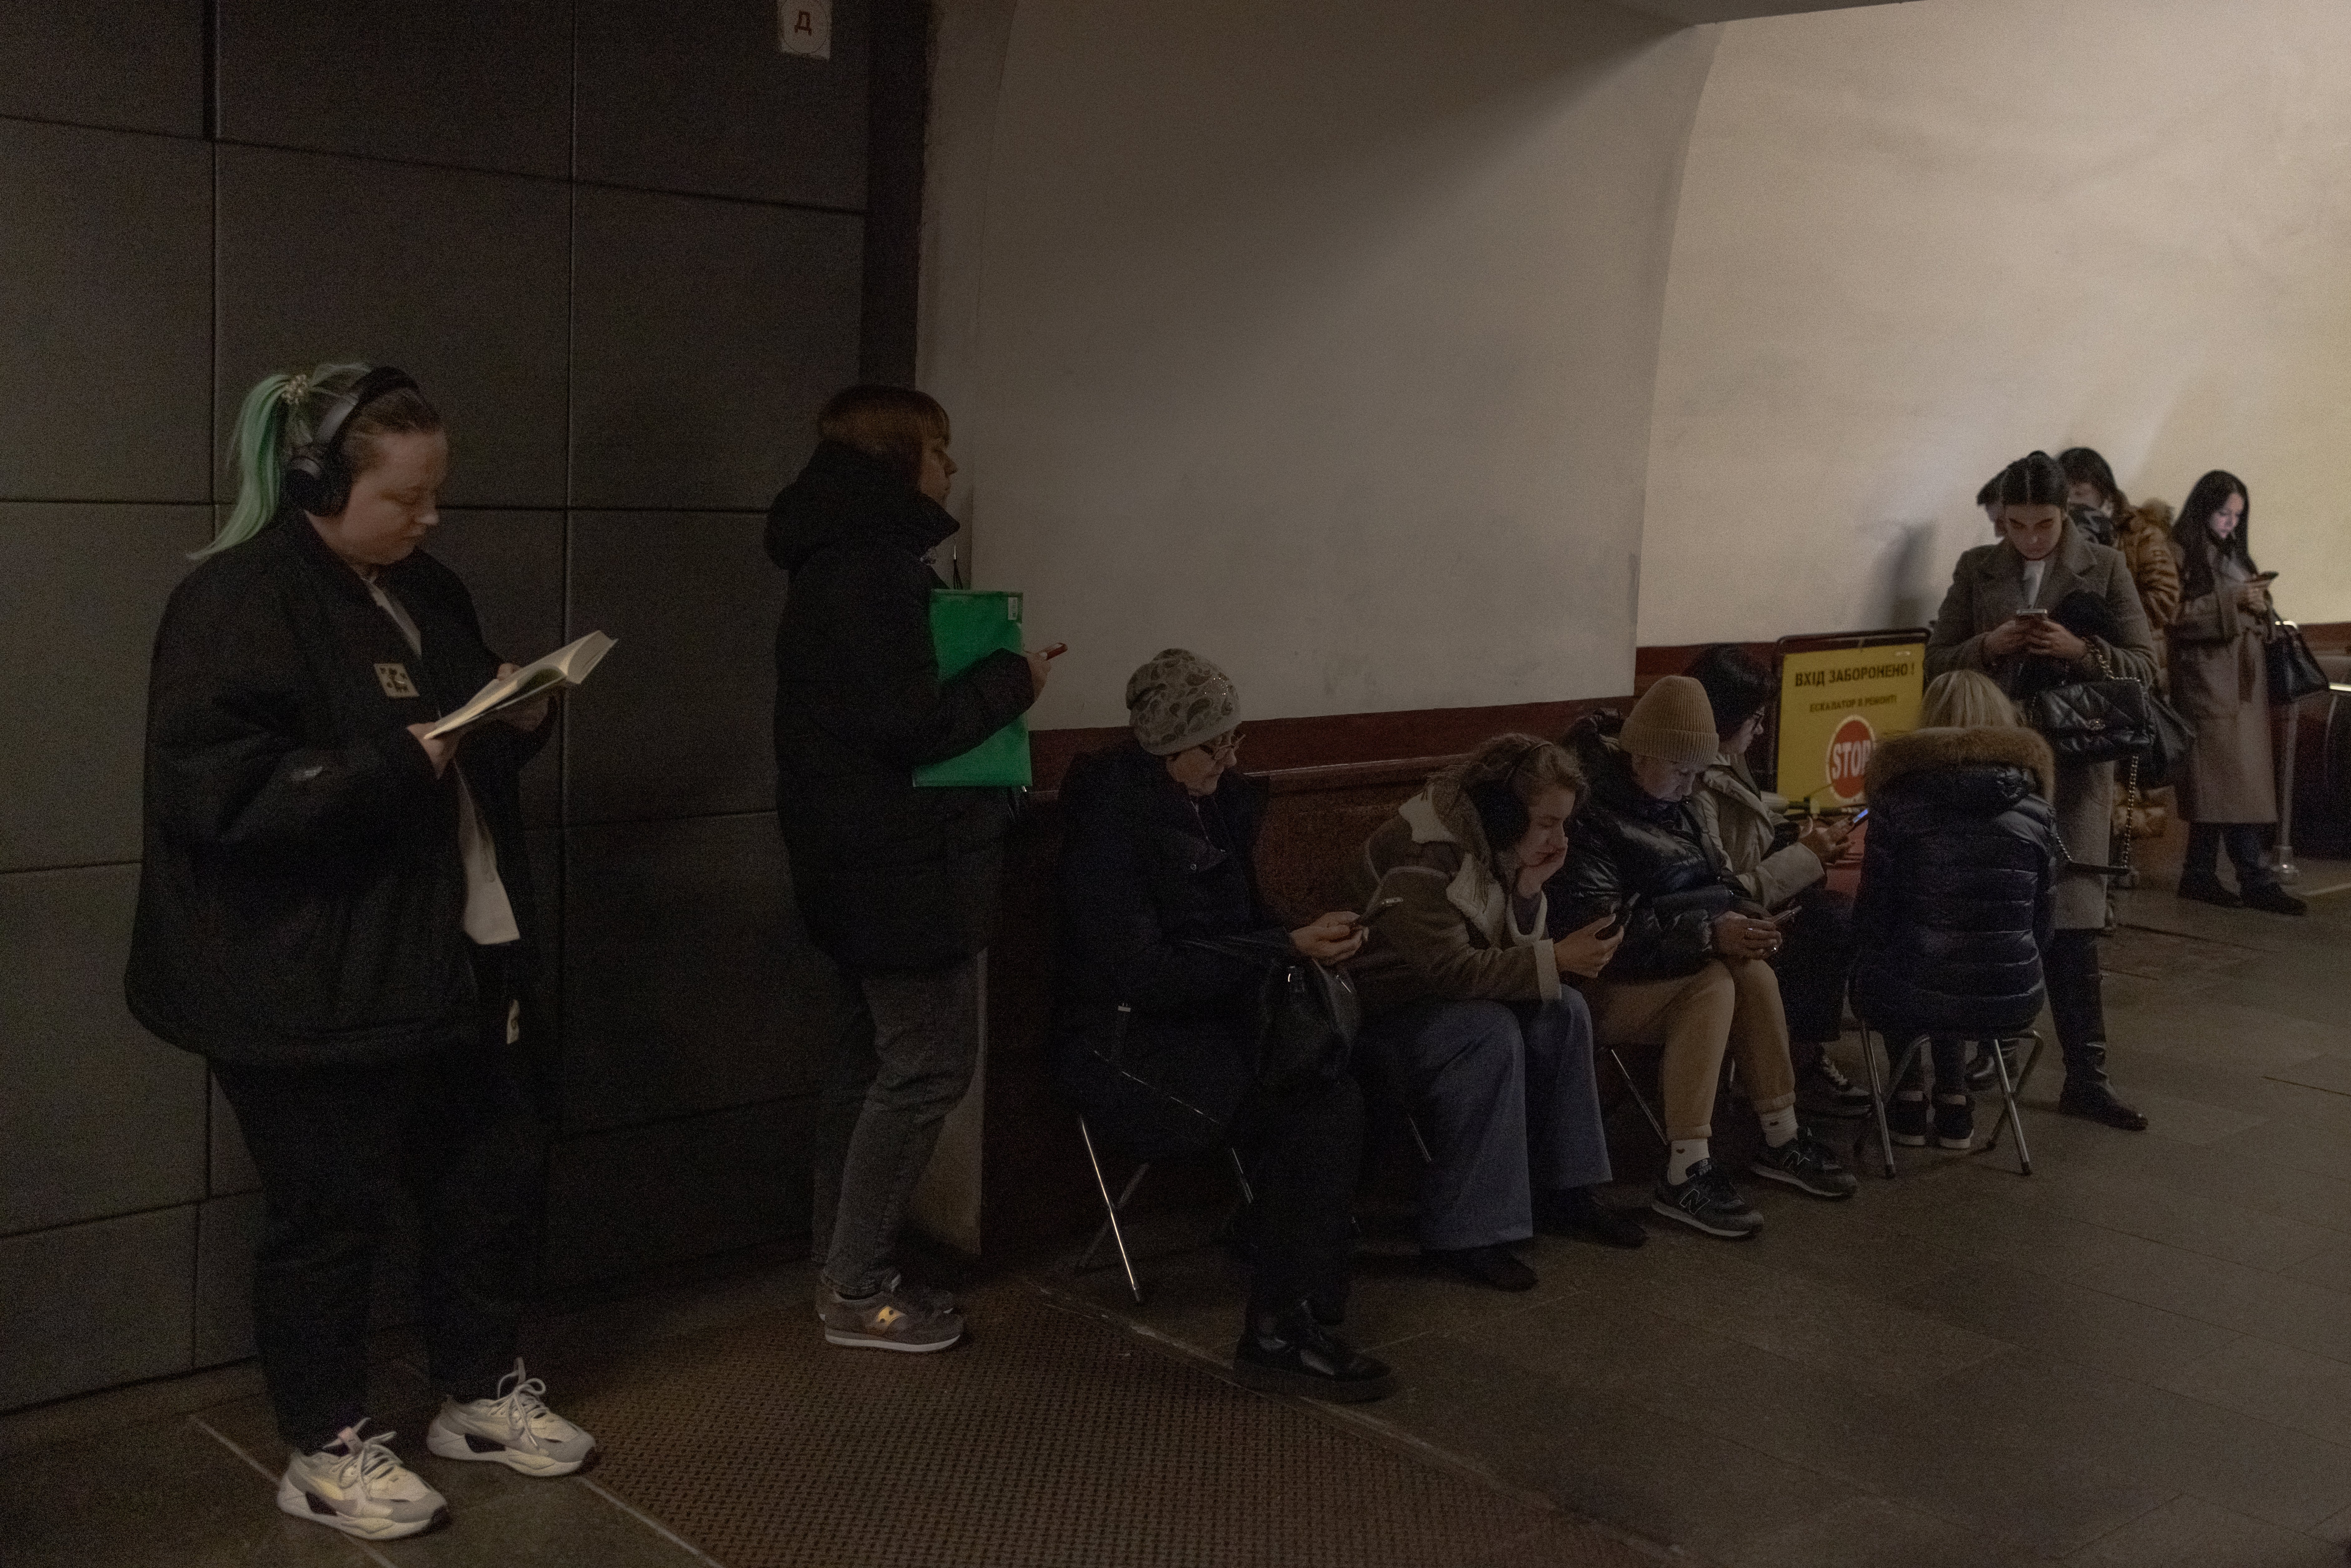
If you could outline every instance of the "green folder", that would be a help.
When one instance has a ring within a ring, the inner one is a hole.
[[[1022,595],[1019,592],[934,589],[929,619],[941,681],[960,674],[987,654],[998,650],[1022,651]],[[1018,716],[970,751],[941,762],[919,766],[913,772],[917,787],[1028,787],[1033,779],[1026,718]]]

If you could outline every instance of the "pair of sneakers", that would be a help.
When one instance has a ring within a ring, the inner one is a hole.
[[[419,1534],[446,1521],[449,1509],[442,1494],[402,1463],[388,1444],[395,1433],[361,1434],[365,1420],[341,1431],[338,1441],[312,1453],[291,1455],[276,1497],[280,1510],[365,1540],[382,1541]],[[434,1456],[452,1460],[501,1463],[524,1475],[552,1478],[575,1473],[592,1461],[597,1448],[592,1436],[546,1406],[544,1382],[528,1376],[520,1359],[492,1397],[465,1402],[447,1400],[428,1427],[426,1446]]]
[[[1709,1157],[1692,1164],[1681,1183],[1660,1180],[1652,1197],[1651,1211],[1714,1237],[1745,1240],[1761,1231],[1763,1218],[1744,1198],[1728,1175]],[[1784,1145],[1762,1149],[1750,1166],[1750,1173],[1823,1199],[1849,1199],[1858,1189],[1858,1181],[1809,1130],[1801,1129]]]
[[[1936,1093],[1931,1111],[1931,1137],[1935,1145],[1947,1150],[1967,1151],[1973,1146],[1972,1099],[1965,1093]],[[1930,1115],[1925,1091],[1904,1088],[1888,1106],[1888,1126],[1893,1142],[1902,1146],[1923,1147],[1929,1143]]]

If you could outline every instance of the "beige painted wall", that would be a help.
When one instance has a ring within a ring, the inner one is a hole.
[[[2287,612],[2310,621],[2351,618],[2351,486],[2340,471],[2351,428],[2351,6],[2341,0],[1919,0],[1918,4],[1727,25],[1693,134],[1669,282],[1648,478],[1639,640],[1667,643],[1883,624],[1932,612],[1958,550],[1991,537],[1970,498],[1999,465],[2036,446],[2090,444],[2111,459],[2126,491],[2179,500],[2204,469],[2233,469],[2254,491],[2254,544]]]
[[[1045,727],[1120,723],[1127,673],[1164,645],[1187,644],[1226,665],[1256,717],[1550,699],[1624,689],[1629,684],[1635,580],[1656,340],[1682,151],[1719,28],[1684,29],[1592,0],[1362,0],[1343,12],[1305,0],[971,0],[946,6],[934,118],[923,380],[954,412],[969,549],[980,583],[1026,590],[1032,640],[1071,643],[1035,719]]]

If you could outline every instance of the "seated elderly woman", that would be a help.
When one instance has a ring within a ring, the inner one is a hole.
[[[1329,1331],[1343,1315],[1362,1113],[1360,1092],[1346,1074],[1273,1094],[1257,1086],[1252,1061],[1256,1002],[1265,967],[1216,941],[1255,934],[1326,965],[1353,957],[1363,938],[1351,913],[1333,913],[1292,930],[1271,913],[1260,894],[1253,857],[1264,811],[1265,788],[1232,769],[1239,744],[1238,692],[1221,670],[1185,650],[1166,650],[1134,673],[1126,691],[1133,738],[1073,761],[1061,788],[1061,921],[1055,1046],[1058,1080],[1097,1134],[1133,1157],[1149,1160],[1233,1144],[1257,1171],[1256,1264],[1234,1371],[1248,1386],[1345,1403],[1377,1398],[1394,1386],[1390,1370]]]
[[[1567,752],[1531,736],[1503,735],[1436,777],[1369,839],[1355,881],[1374,936],[1356,972],[1369,1018],[1358,1052],[1405,1092],[1433,1148],[1418,1222],[1423,1250],[1440,1265],[1501,1290],[1531,1289],[1537,1276],[1508,1246],[1543,1228],[1630,1248],[1646,1239],[1637,1219],[1602,1207],[1593,1188],[1611,1176],[1594,1078],[1589,1010],[1563,977],[1596,975],[1616,946],[1592,926],[1554,939],[1548,932],[1544,883],[1562,862],[1583,779]]]
[[[1568,861],[1551,883],[1550,929],[1558,934],[1615,916],[1625,922],[1624,944],[1604,974],[1585,988],[1602,1045],[1663,1044],[1662,1079],[1670,1149],[1666,1176],[1653,1196],[1652,1210],[1719,1238],[1743,1239],[1759,1231],[1763,1222],[1710,1156],[1711,1119],[1721,1062],[1729,1051],[1761,1123],[1765,1147],[1750,1167],[1755,1174],[1821,1198],[1849,1198],[1858,1183],[1799,1122],[1785,1019],[1771,960],[1782,946],[1780,929],[1740,887],[1700,824],[1688,799],[1721,744],[1706,693],[1697,681],[1679,675],[1660,679],[1640,700],[1612,738],[1595,716],[1579,722],[1569,737],[1591,784],[1591,797],[1574,821]]]

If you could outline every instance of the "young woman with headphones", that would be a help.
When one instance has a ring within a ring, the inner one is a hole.
[[[518,987],[529,973],[533,903],[517,790],[517,772],[543,741],[544,703],[439,739],[427,731],[507,666],[486,646],[465,584],[418,548],[434,526],[449,450],[440,416],[412,379],[392,368],[338,363],[263,379],[244,400],[234,439],[241,491],[227,525],[171,598],[153,646],[146,751],[144,859],[126,988],[132,1013],[159,1037],[208,1059],[261,1176],[266,1209],[254,1288],[256,1343],[289,1459],[277,1496],[281,1509],[368,1541],[416,1534],[446,1518],[444,1500],[375,1434],[364,1434],[370,1281],[395,1189],[405,1186],[422,1219],[423,1325],[434,1378],[448,1397],[425,1437],[432,1453],[547,1477],[571,1473],[590,1456],[592,1438],[547,1408],[516,1354],[518,1313],[532,1290],[543,1200],[543,1139],[519,1052]]]

